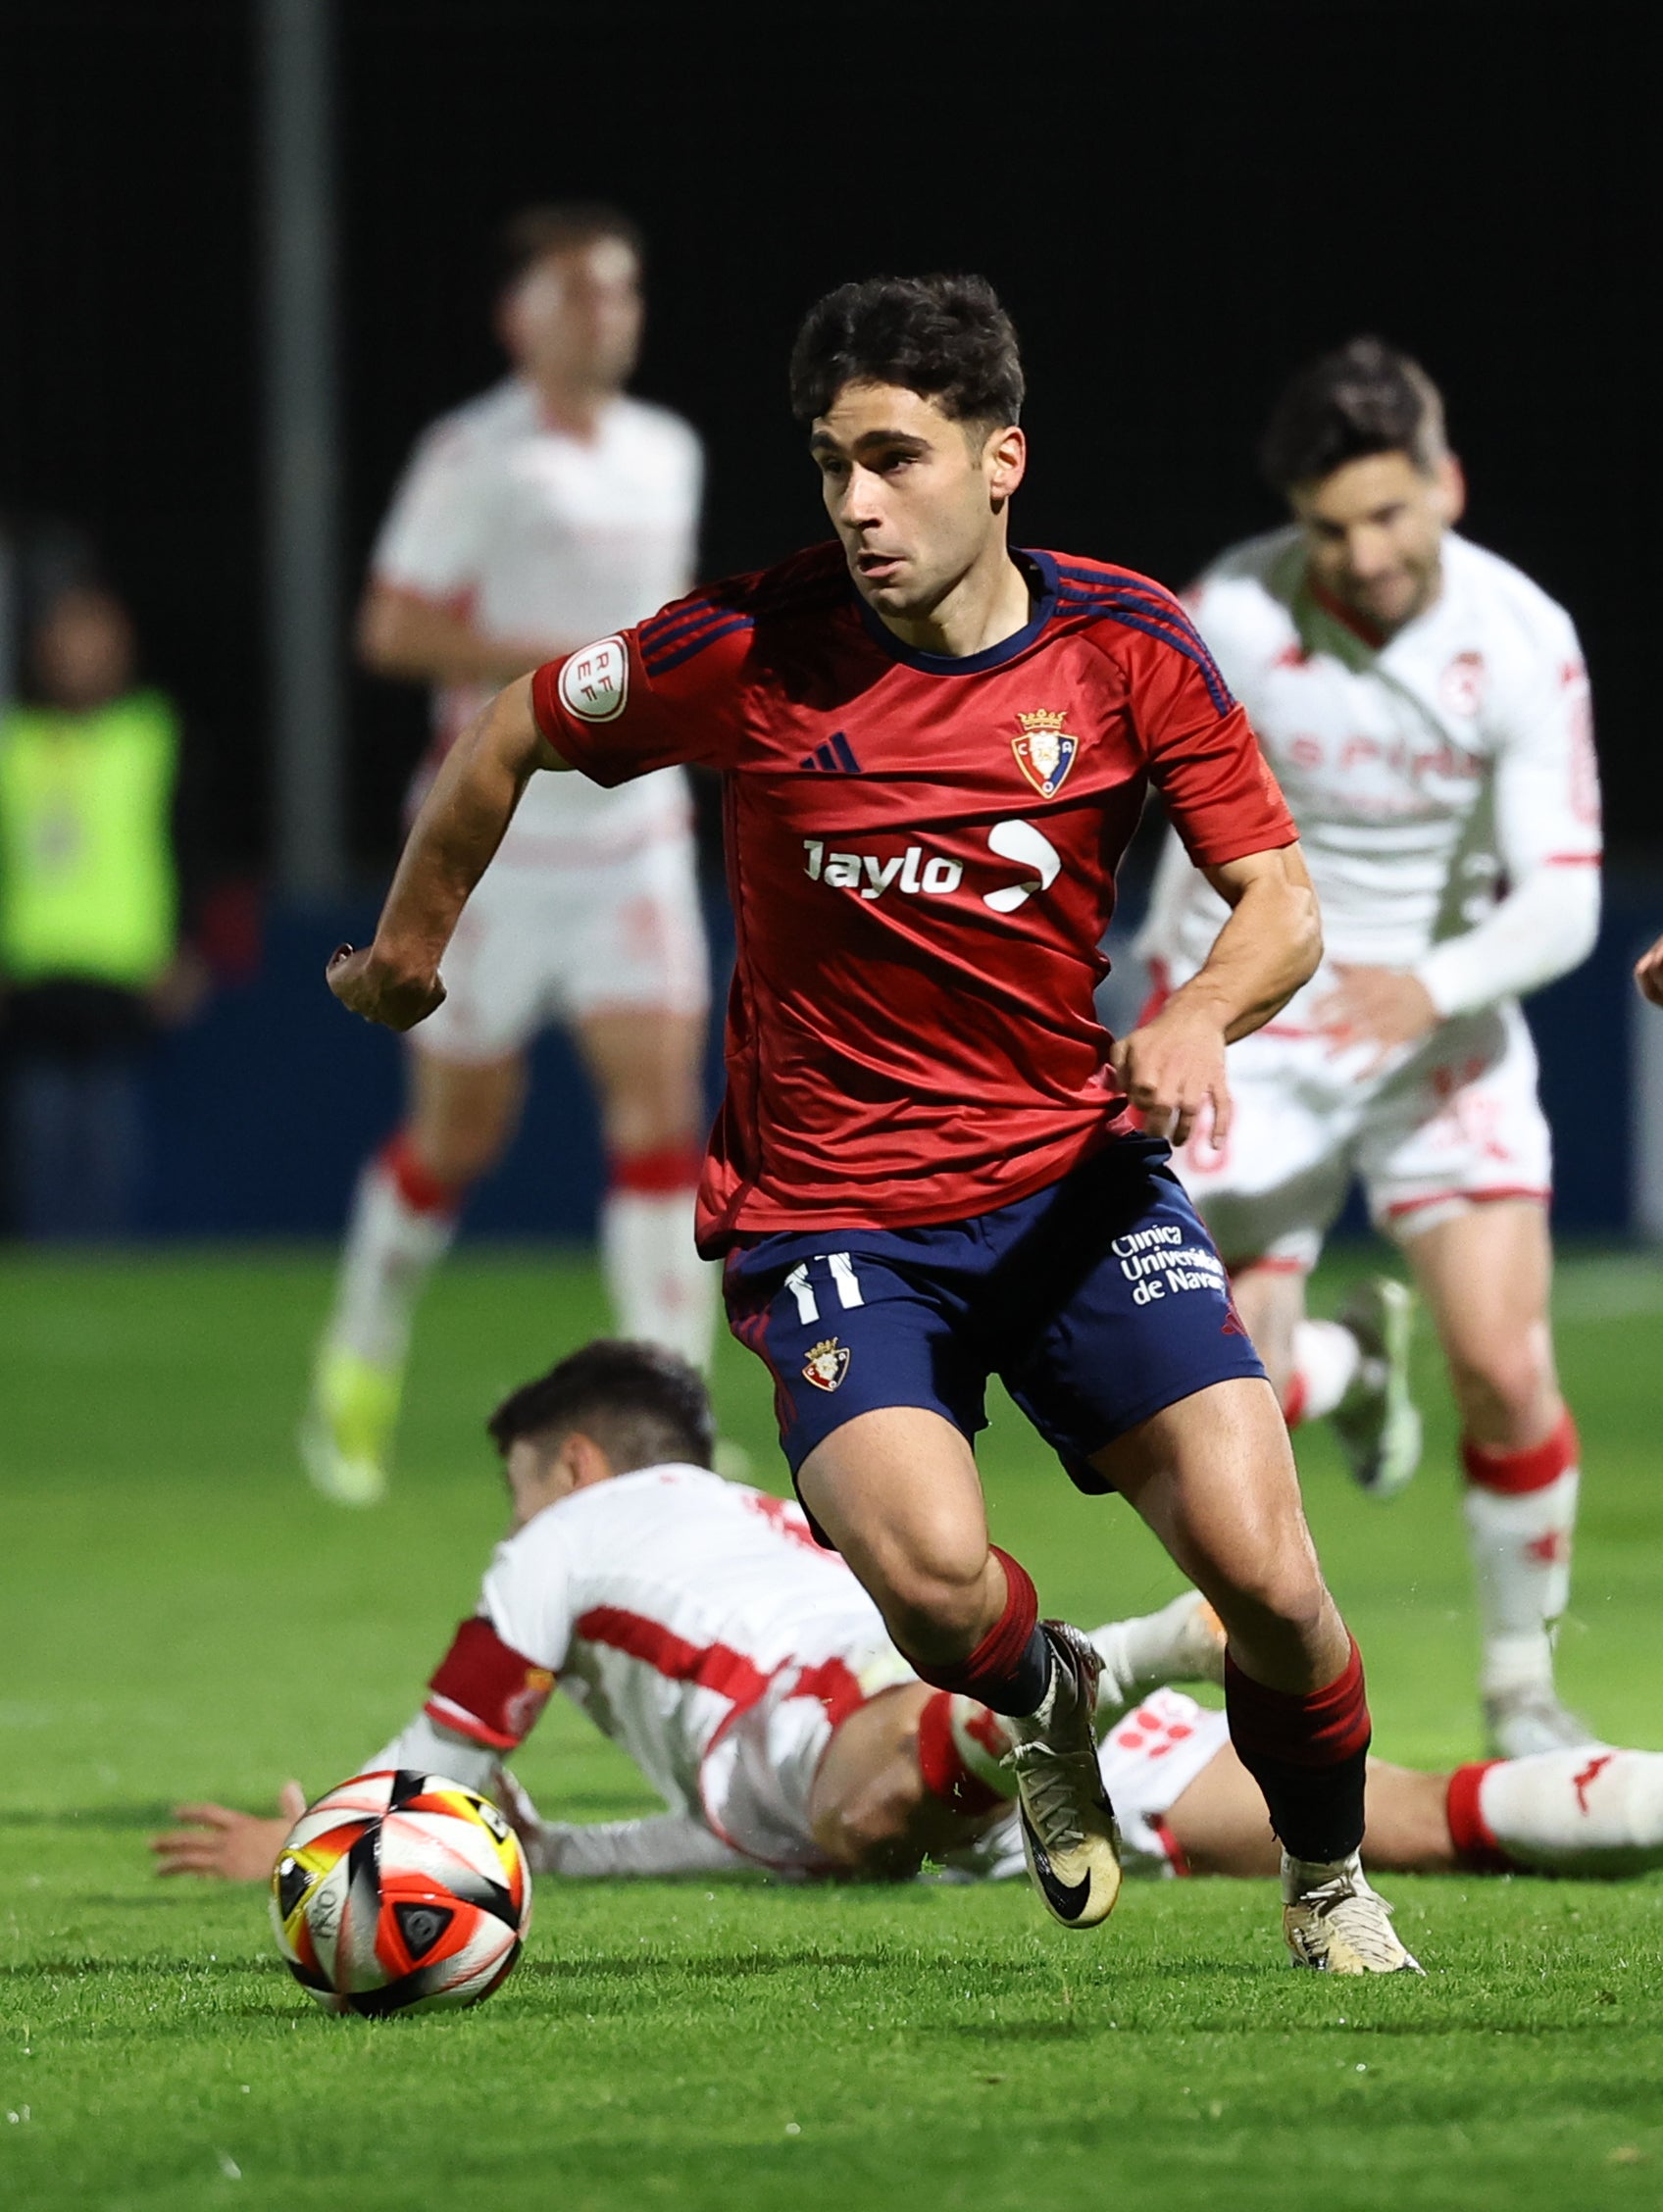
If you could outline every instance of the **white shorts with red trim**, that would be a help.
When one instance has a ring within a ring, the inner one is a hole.
[[[1266,1261],[1303,1271],[1313,1266],[1354,1176],[1361,1179],[1376,1227],[1401,1240],[1473,1204],[1511,1196],[1546,1200],[1551,1191],[1551,1140],[1537,1093],[1537,1061],[1519,1005],[1511,1003],[1449,1020],[1408,1057],[1369,1075],[1366,1049],[1335,1056],[1322,1034],[1267,1029],[1231,1047],[1228,1063],[1235,1117],[1222,1152],[1198,1131],[1174,1163],[1229,1267]]]
[[[680,827],[626,855],[586,865],[524,865],[498,857],[470,897],[441,969],[447,999],[412,1035],[417,1048],[439,1058],[467,1063],[496,1059],[520,1050],[543,1028],[614,1009],[702,1015],[709,1003],[709,967],[692,840]]]
[[[740,1709],[713,1739],[700,1768],[699,1790],[706,1820],[717,1836],[759,1863],[779,1870],[810,1873],[831,1871],[831,1865],[814,1841],[810,1827],[810,1800],[819,1767],[835,1731],[854,1710],[883,1690],[918,1679],[887,1640],[842,1657],[780,1671],[758,1701]]]
[[[1122,1868],[1130,1876],[1169,1878],[1185,1872],[1182,1854],[1165,1827],[1165,1817],[1182,1794],[1230,1740],[1225,1713],[1203,1707],[1183,1692],[1164,1687],[1122,1718],[1099,1744],[1099,1763],[1120,1833]],[[1010,1879],[1025,1872],[1020,1831],[1014,1812],[968,1851],[953,1854],[952,1867],[988,1879]]]

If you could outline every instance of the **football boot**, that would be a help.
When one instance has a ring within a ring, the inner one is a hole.
[[[1407,1285],[1389,1277],[1373,1277],[1358,1285],[1336,1319],[1357,1340],[1361,1353],[1357,1377],[1330,1418],[1356,1483],[1369,1495],[1382,1500],[1395,1495],[1412,1480],[1421,1460],[1423,1420],[1410,1394],[1409,1363],[1416,1303],[1415,1294]]]
[[[1049,1621],[1040,1624],[1053,1658],[1051,1684],[1036,1714],[1007,1720],[1012,1738],[1009,1762],[1017,1784],[1024,1853],[1031,1880],[1049,1912],[1064,1928],[1084,1929],[1100,1923],[1114,1907],[1121,1884],[1118,1832],[1099,1769],[1094,1723],[1098,1658],[1085,1636],[1064,1623]]]
[[[1391,1907],[1369,1885],[1356,1853],[1333,1865],[1300,1861],[1284,1852],[1282,1870],[1284,1934],[1294,1965],[1347,1976],[1424,1971],[1391,1927]]]
[[[376,1365],[351,1350],[327,1343],[321,1348],[314,1371],[312,1392],[298,1437],[302,1459],[313,1486],[335,1503],[358,1507],[378,1503],[385,1494],[389,1456],[402,1391],[402,1371]]]

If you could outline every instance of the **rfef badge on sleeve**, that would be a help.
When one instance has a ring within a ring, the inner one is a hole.
[[[557,683],[561,703],[577,718],[595,723],[609,722],[621,714],[626,703],[629,678],[628,651],[622,636],[612,635],[571,654],[562,665]]]

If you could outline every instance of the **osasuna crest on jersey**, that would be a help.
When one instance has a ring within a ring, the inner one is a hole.
[[[1078,753],[1079,739],[1064,729],[1066,715],[1053,710],[1018,713],[1021,733],[1012,739],[1012,748],[1021,772],[1043,799],[1052,797],[1066,779]]]
[[[834,1336],[817,1342],[808,1353],[802,1370],[805,1380],[817,1387],[828,1392],[834,1391],[842,1382],[848,1371],[851,1355],[849,1348],[842,1346]]]

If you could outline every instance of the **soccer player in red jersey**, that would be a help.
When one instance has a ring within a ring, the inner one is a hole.
[[[1025,470],[1021,367],[1011,324],[982,278],[934,277],[846,284],[809,312],[790,373],[837,541],[701,593],[510,685],[451,752],[412,831],[373,945],[333,956],[330,987],[364,1017],[408,1030],[441,1002],[440,963],[458,917],[533,772],[577,769],[609,785],[676,761],[722,771],[738,953],[727,1036],[729,1086],[700,1189],[700,1247],[725,1258],[731,1325],[773,1372],[782,1442],[806,1509],[861,1579],[917,1674],[1009,1717],[1030,1873],[1055,1918],[1081,1928],[1105,1916],[1120,1884],[1113,1824],[1094,1755],[1090,1657],[1073,1631],[1039,1620],[1032,1580],[989,1536],[971,1443],[995,1371],[1083,1489],[1124,1494],[1226,1622],[1231,1734],[1283,1839],[1284,1932],[1299,1963],[1354,1973],[1414,1969],[1358,1862],[1369,1722],[1359,1655],[1320,1576],[1277,1402],[1233,1309],[1221,1264],[1166,1161],[1205,1104],[1228,1125],[1225,1045],[1268,1020],[1316,968],[1321,931],[1294,830],[1247,723],[1175,598],[1130,571],[1009,547],[1008,511]],[[1092,1012],[1117,866],[1151,781],[1232,914],[1203,969],[1144,1027],[1116,1044]]]

